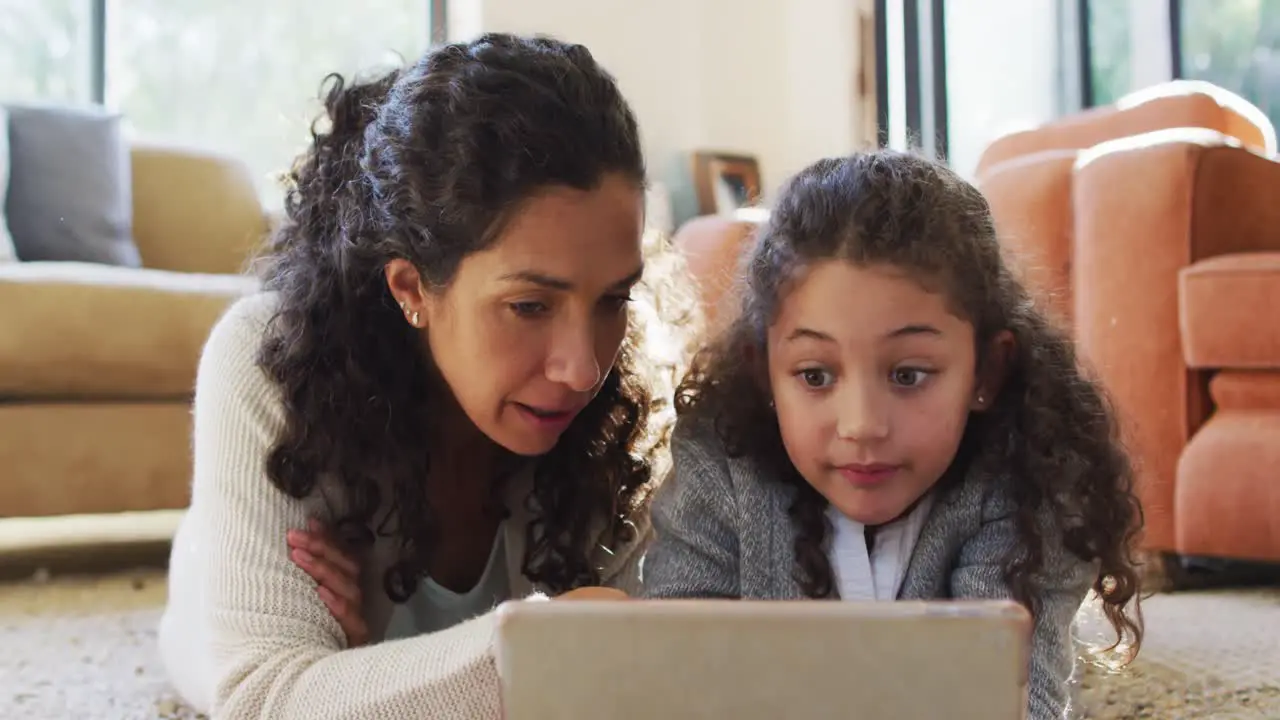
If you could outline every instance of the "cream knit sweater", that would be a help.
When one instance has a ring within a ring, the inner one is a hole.
[[[409,718],[499,718],[500,700],[492,652],[493,612],[437,633],[380,643],[393,606],[381,590],[382,571],[393,561],[393,544],[383,539],[361,558],[365,612],[373,643],[348,650],[343,632],[317,596],[315,583],[290,561],[284,537],[289,528],[304,528],[308,517],[331,518],[338,510],[323,481],[315,497],[297,501],[276,490],[264,474],[264,461],[284,421],[278,390],[254,361],[275,302],[271,294],[248,296],[231,307],[211,332],[199,366],[194,409],[194,478],[190,508],[175,538],[171,557],[168,601],[159,629],[160,653],[172,683],[188,703],[215,718],[287,720]],[[524,597],[537,591],[520,572],[528,514],[523,510],[529,487],[527,478],[512,484],[512,518],[507,524],[508,569],[513,596]],[[624,552],[611,554],[600,548],[595,556],[607,583],[637,593],[639,555],[650,534],[647,526],[636,533],[638,541]]]

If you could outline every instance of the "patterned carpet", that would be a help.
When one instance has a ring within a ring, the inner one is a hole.
[[[92,720],[188,719],[202,717],[182,707],[167,687],[155,648],[155,629],[165,596],[164,575],[159,571],[150,571],[101,577],[58,578],[51,581],[0,585],[0,664],[0,718],[42,720],[73,718]]]
[[[1114,673],[1093,664],[1082,665],[1078,693],[1083,719],[1146,718],[1165,720],[1214,720],[1280,719],[1280,588],[1186,592],[1153,596],[1142,604],[1148,632],[1138,659],[1127,669]],[[1091,644],[1105,644],[1111,636],[1104,634],[1105,622],[1093,608],[1086,607],[1081,613],[1080,637]]]
[[[154,630],[165,592],[162,573],[149,571],[100,577],[59,578],[44,581],[0,584],[0,709],[0,717],[27,720],[78,718],[86,720],[189,719],[199,716],[182,707],[167,688],[154,649]],[[1114,675],[1098,667],[1083,667],[1077,688],[1080,717],[1092,720],[1130,718],[1243,720],[1280,717],[1280,590],[1204,592],[1156,596],[1145,603],[1148,633],[1142,656],[1128,669]],[[1090,642],[1104,639],[1098,617],[1088,610],[1082,614],[1081,636]]]

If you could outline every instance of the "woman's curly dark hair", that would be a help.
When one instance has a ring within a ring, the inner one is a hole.
[[[952,485],[974,469],[989,477],[1011,478],[1022,550],[1005,559],[1006,577],[1016,598],[1034,611],[1036,575],[1044,569],[1042,528],[1036,518],[1063,518],[1062,541],[1079,559],[1101,563],[1095,589],[1120,642],[1135,652],[1141,641],[1140,578],[1132,551],[1142,523],[1130,460],[1119,439],[1115,417],[1099,384],[1082,375],[1072,340],[1045,317],[1004,262],[988,204],[980,192],[943,165],[909,153],[878,151],[819,161],[799,173],[784,190],[745,261],[740,314],[716,341],[699,353],[676,395],[677,413],[712,420],[729,454],[751,456],[798,489],[790,512],[797,527],[796,554],[799,582],[810,597],[834,596],[832,569],[824,551],[829,531],[825,499],[803,480],[787,457],[767,387],[766,334],[789,284],[804,266],[833,258],[862,265],[887,264],[907,270],[925,286],[945,293],[958,314],[973,323],[982,368],[999,332],[1010,331],[1016,343],[1000,390],[989,411],[971,414],[958,454],[942,482]],[[1138,613],[1127,614],[1131,600]]]
[[[262,266],[265,288],[278,294],[279,304],[261,349],[259,363],[282,390],[286,423],[269,456],[266,471],[273,485],[294,498],[314,493],[319,476],[333,476],[343,489],[348,510],[335,524],[345,541],[368,545],[376,535],[394,535],[400,542],[399,557],[382,580],[387,592],[396,602],[409,598],[426,569],[437,526],[425,494],[431,455],[422,445],[447,389],[434,376],[415,330],[406,324],[386,284],[384,266],[394,258],[409,260],[429,287],[446,288],[465,257],[492,244],[514,207],[548,185],[590,190],[613,172],[644,186],[646,174],[635,117],[609,74],[598,65],[586,48],[549,39],[487,34],[473,41],[436,48],[415,63],[370,81],[348,83],[331,74],[324,102],[328,127],[312,126],[312,147],[298,159],[288,178],[285,221],[270,241]],[[653,400],[663,376],[680,372],[674,364],[658,368],[647,346],[643,313],[633,312],[627,338],[600,392],[536,466],[524,572],[554,592],[601,581],[588,556],[589,534],[603,528],[609,548],[629,540],[630,520],[643,509],[665,435],[662,403]],[[652,308],[658,291],[668,320],[684,306],[668,280],[674,266],[659,241],[647,243],[647,269],[635,304]]]

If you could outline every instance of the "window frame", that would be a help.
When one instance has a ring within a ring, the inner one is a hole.
[[[945,0],[896,0],[902,3],[903,26],[902,30],[905,110],[905,129],[909,143],[919,142],[921,150],[930,157],[947,158],[949,138],[945,16]],[[881,148],[889,145],[890,125],[893,120],[889,100],[889,52],[887,12],[889,0],[874,0],[876,48],[876,69],[877,135]]]

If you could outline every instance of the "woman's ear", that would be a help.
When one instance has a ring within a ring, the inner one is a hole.
[[[1003,330],[993,338],[983,354],[978,372],[973,398],[971,400],[971,410],[980,412],[986,410],[992,406],[1006,379],[1016,349],[1016,339],[1011,331]]]
[[[387,263],[384,269],[388,289],[409,324],[416,328],[425,326],[427,295],[421,281],[421,275],[415,266],[407,260],[396,258]]]

